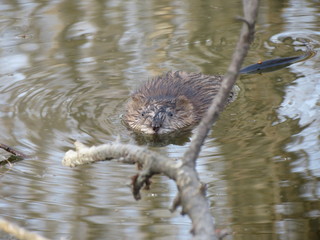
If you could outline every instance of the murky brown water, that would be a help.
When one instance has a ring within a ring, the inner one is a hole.
[[[7,1],[0,4],[0,122],[1,141],[35,157],[0,169],[0,216],[49,238],[56,239],[184,239],[189,237],[190,219],[167,211],[176,192],[175,185],[164,177],[158,176],[153,181],[152,190],[143,193],[142,201],[135,202],[129,189],[130,176],[136,172],[135,167],[114,162],[103,162],[71,169],[60,165],[64,152],[70,148],[75,138],[90,145],[114,141],[118,137],[124,142],[135,142],[134,136],[121,124],[120,117],[125,102],[131,90],[150,77],[171,70],[200,71],[207,74],[223,73],[228,65],[238,36],[240,24],[233,19],[241,13],[241,2],[216,0],[196,1],[88,1]],[[228,227],[233,233],[228,239],[252,239],[315,240],[320,238],[320,86],[319,53],[311,59],[279,71],[261,75],[242,76],[238,83],[240,90],[238,98],[223,113],[206,142],[198,162],[198,168],[202,181],[209,185],[208,195],[217,225],[222,228]],[[271,0],[262,2],[255,39],[246,64],[277,57],[298,55],[297,50],[305,50],[302,41],[311,42],[317,51],[320,46],[320,2],[316,0]],[[149,148],[171,157],[180,157],[190,143],[184,139],[179,139],[168,145]],[[7,237],[0,232],[1,239]]]

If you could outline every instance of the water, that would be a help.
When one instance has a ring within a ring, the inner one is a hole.
[[[63,156],[76,139],[89,145],[96,145],[120,139],[125,143],[136,143],[136,138],[121,123],[120,117],[131,90],[150,77],[173,69],[222,75],[229,63],[238,35],[241,24],[233,19],[241,13],[241,2],[214,1],[148,1],[143,4],[135,1],[109,1],[7,1],[0,6],[0,122],[1,141],[33,157],[10,166],[0,167],[0,216],[49,238],[56,239],[184,239],[189,237],[190,220],[176,213],[171,214],[168,209],[176,193],[176,186],[163,176],[154,177],[151,191],[144,191],[139,202],[135,201],[130,192],[130,177],[136,173],[136,167],[115,162],[102,162],[70,169],[61,165]],[[237,99],[225,109],[203,147],[197,166],[202,181],[208,184],[208,196],[218,228],[229,228],[232,233],[225,239],[313,239],[319,239],[320,204],[320,142],[319,53],[312,58],[278,71],[259,75],[242,76],[237,84],[240,89]],[[302,0],[262,1],[254,42],[246,60],[246,65],[278,57],[294,56],[305,50],[303,42],[308,41],[318,52],[320,44],[320,1]],[[173,158],[181,157],[189,144],[188,139],[178,139],[165,146],[148,146],[153,150]],[[1,239],[8,237],[0,233]]]

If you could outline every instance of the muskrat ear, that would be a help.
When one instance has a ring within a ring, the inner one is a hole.
[[[134,102],[144,102],[145,100],[146,99],[144,95],[140,93],[135,93],[137,94],[132,95],[132,97],[131,97]]]
[[[192,107],[192,104],[190,102],[187,97],[182,95],[183,96],[178,96],[176,100],[176,107],[179,108],[187,108]]]

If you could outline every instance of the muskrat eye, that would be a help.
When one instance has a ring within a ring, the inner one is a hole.
[[[141,116],[144,117],[145,116],[145,112],[141,112]]]
[[[171,117],[173,116],[173,113],[172,112],[168,112],[168,116]]]

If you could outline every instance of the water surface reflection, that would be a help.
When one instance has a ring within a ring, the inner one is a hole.
[[[190,221],[177,213],[171,214],[167,209],[176,192],[175,185],[162,176],[155,177],[151,191],[145,192],[141,201],[135,202],[130,193],[128,176],[135,175],[136,167],[115,162],[104,162],[72,169],[61,166],[61,160],[65,151],[70,148],[75,138],[90,145],[114,141],[119,137],[121,141],[146,145],[145,139],[137,139],[120,123],[124,105],[131,90],[152,76],[171,70],[200,71],[207,74],[222,74],[228,64],[237,39],[240,23],[234,21],[234,16],[241,15],[241,1],[231,4],[226,1],[149,1],[144,4],[133,1],[61,1],[40,2],[7,1],[0,6],[1,19],[0,36],[0,118],[1,142],[16,147],[34,158],[1,168],[1,216],[52,239],[184,239],[189,237]],[[307,61],[279,71],[260,75],[243,76],[238,83],[240,89],[238,98],[223,113],[206,142],[198,162],[198,168],[202,181],[208,184],[208,196],[219,228],[229,227],[232,233],[227,239],[319,239],[319,159],[319,67],[319,54]],[[260,60],[297,55],[298,50],[305,50],[303,43],[307,40],[318,52],[320,39],[318,27],[320,12],[317,2],[309,0],[262,1],[256,38],[245,64],[252,64]],[[189,144],[189,135],[161,146],[148,143],[147,147],[173,158],[180,158]]]

